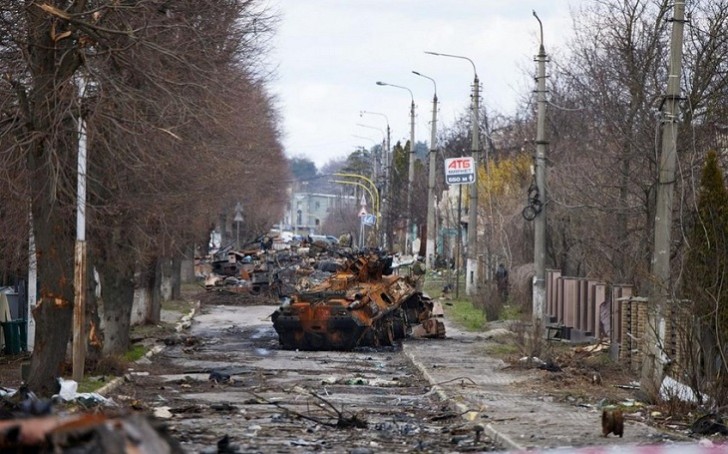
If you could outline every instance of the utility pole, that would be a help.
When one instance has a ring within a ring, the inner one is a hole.
[[[471,151],[474,163],[475,179],[471,184],[470,189],[470,194],[468,218],[467,254],[466,265],[466,292],[469,296],[473,296],[477,293],[478,273],[478,246],[477,242],[478,236],[477,216],[478,208],[478,188],[477,177],[479,165],[479,95],[480,85],[476,67],[473,61],[469,58],[464,56],[425,51],[426,54],[462,59],[469,61],[473,68],[474,76],[472,99],[472,116]]]
[[[408,181],[407,204],[407,224],[406,244],[405,251],[410,254],[416,254],[413,250],[413,245],[414,239],[412,229],[412,196],[414,184],[415,158],[415,106],[414,99],[412,98],[410,110],[410,151],[409,158]]]
[[[664,368],[667,358],[663,349],[666,329],[665,315],[670,292],[670,261],[672,213],[677,144],[678,103],[680,98],[680,86],[685,6],[685,0],[676,0],[674,4],[674,14],[672,29],[667,91],[662,101],[661,110],[662,136],[661,152],[658,173],[658,182],[656,196],[654,244],[652,260],[652,284],[649,303],[649,325],[645,334],[644,355],[641,379],[641,389],[651,398],[657,398],[664,375]]]
[[[473,68],[474,74],[473,90],[471,98],[472,115],[471,152],[473,158],[475,175],[475,179],[470,186],[468,220],[467,245],[466,272],[466,294],[473,297],[477,292],[478,274],[478,246],[477,242],[478,236],[477,216],[478,208],[478,189],[477,176],[479,165],[479,97],[480,85],[476,67],[473,61],[468,57],[456,55],[425,51],[426,54],[462,59],[469,61]]]
[[[385,152],[384,174],[380,190],[380,192],[383,196],[383,208],[382,223],[383,229],[382,244],[385,249],[390,249],[392,232],[391,225],[391,201],[392,197],[391,192],[391,183],[390,179],[391,169],[391,133],[389,123],[387,118],[387,132]]]
[[[459,290],[460,282],[459,278],[461,270],[462,248],[462,225],[461,221],[462,209],[462,185],[458,185],[458,192],[457,215],[456,223],[457,231],[457,245],[455,267],[456,272],[455,291],[455,295],[456,299],[459,299]]]
[[[474,78],[472,100],[472,116],[471,151],[474,163],[475,173],[475,179],[470,186],[470,194],[468,218],[468,248],[466,266],[466,294],[473,297],[477,292],[478,274],[478,251],[477,236],[478,224],[477,220],[478,204],[478,180],[477,175],[479,167],[479,92],[480,88],[479,81],[476,71]]]
[[[545,249],[546,227],[546,189],[545,185],[546,169],[546,147],[548,143],[545,137],[546,103],[546,82],[545,65],[547,57],[543,43],[543,26],[535,11],[533,11],[534,17],[538,20],[540,29],[540,41],[539,52],[536,58],[538,64],[537,87],[537,101],[538,105],[537,116],[537,129],[535,167],[536,186],[542,202],[542,209],[536,212],[534,227],[534,264],[535,272],[532,289],[532,307],[534,328],[543,326],[543,321],[546,296],[545,279]]]
[[[87,247],[85,238],[86,224],[85,214],[86,208],[87,143],[86,125],[81,112],[79,112],[78,121],[78,146],[77,169],[77,215],[76,236],[74,260],[74,299],[73,322],[72,355],[72,378],[79,383],[84,376],[86,346],[85,325],[85,314],[87,281],[86,277]],[[79,80],[79,101],[84,99],[86,84],[85,76],[81,76]]]
[[[409,170],[408,181],[407,202],[406,225],[405,250],[405,254],[412,254],[412,244],[413,240],[412,235],[412,226],[411,219],[412,215],[411,210],[411,204],[413,188],[414,176],[415,152],[414,148],[415,144],[415,105],[413,93],[409,88],[402,86],[379,81],[375,83],[380,86],[391,86],[397,88],[403,89],[408,91],[411,97],[410,118],[410,143]]]
[[[432,81],[434,85],[432,120],[429,159],[428,191],[427,204],[427,228],[426,251],[426,267],[431,270],[434,265],[435,248],[436,238],[435,215],[435,195],[436,163],[436,153],[437,145],[436,141],[437,119],[437,106],[438,102],[437,93],[437,87],[434,79],[415,71],[411,71],[416,75],[426,78]]]

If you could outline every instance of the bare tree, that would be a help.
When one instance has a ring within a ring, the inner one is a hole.
[[[3,149],[3,169],[16,170],[5,189],[19,195],[16,208],[21,214],[30,202],[39,265],[40,299],[35,312],[37,331],[30,372],[32,389],[45,394],[52,392],[54,376],[60,375],[70,331],[71,317],[77,130],[79,117],[89,122],[89,226],[94,235],[91,251],[102,277],[105,292],[103,305],[112,351],[122,350],[128,341],[128,315],[134,268],[146,258],[171,256],[182,250],[185,243],[206,233],[215,207],[224,192],[255,193],[262,175],[278,176],[286,171],[271,165],[265,174],[256,156],[261,150],[281,156],[275,117],[257,61],[274,20],[253,1],[234,0],[210,2],[140,0],[131,2],[81,1],[16,2],[3,0],[2,42],[4,81],[0,101],[3,108],[0,139]],[[281,191],[272,190],[272,214],[282,205]],[[17,216],[18,232],[28,232],[27,216]],[[122,324],[111,329],[111,321],[122,320]]]

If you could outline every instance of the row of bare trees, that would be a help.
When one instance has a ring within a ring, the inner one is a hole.
[[[552,54],[549,71],[547,267],[557,268],[567,275],[600,278],[609,282],[634,284],[637,294],[648,295],[652,284],[651,265],[659,157],[662,131],[660,109],[666,95],[673,2],[662,0],[596,0],[576,11],[573,17],[575,36],[565,51]],[[698,208],[700,172],[710,150],[717,150],[717,161],[723,169],[726,165],[728,110],[728,1],[693,0],[688,2],[682,73],[678,143],[678,161],[673,216],[671,255],[671,304],[696,304],[687,313],[701,316],[693,320],[700,353],[691,364],[693,377],[682,377],[702,392],[710,376],[726,376],[725,341],[715,344],[725,326],[722,291],[725,273],[723,260],[702,264],[699,273],[694,272],[695,247],[717,247],[711,236],[715,224]],[[509,206],[482,196],[479,214],[486,229],[494,225],[511,234],[507,237],[485,230],[485,241],[491,250],[511,251],[510,264],[513,268],[533,260],[526,245],[533,245],[529,223],[519,215],[527,200],[528,178],[520,179],[522,197]],[[535,128],[535,104],[530,97],[525,100],[521,114],[509,119],[491,115],[491,125],[482,125],[488,136],[495,139],[490,152],[491,159],[516,161],[521,149],[533,155]],[[455,150],[467,137],[467,128],[461,126],[441,141]],[[695,285],[695,280],[706,275],[713,286]],[[494,210],[506,216],[493,217]]]
[[[53,378],[63,373],[72,319],[77,166],[79,121],[85,121],[88,140],[87,211],[89,263],[100,275],[101,298],[91,305],[90,356],[123,352],[128,347],[129,319],[135,286],[154,288],[160,263],[189,254],[194,244],[207,243],[211,224],[238,202],[261,208],[246,211],[245,225],[254,231],[279,219],[286,197],[279,182],[287,179],[274,104],[266,90],[267,74],[261,62],[277,18],[257,0],[190,1],[136,0],[122,2],[95,0],[59,1],[27,1],[1,0],[0,39],[0,156],[2,207],[0,214],[2,269],[20,275],[27,271],[29,231],[34,239],[38,267],[39,299],[33,314],[37,328],[28,384],[37,392],[48,393],[54,388]],[[147,315],[151,322],[159,316],[158,306]]]
[[[549,193],[552,201],[549,215],[552,263],[572,274],[590,274],[618,282],[631,282],[644,291],[649,281],[657,165],[661,130],[658,113],[667,86],[668,47],[672,2],[651,0],[632,0],[627,2],[597,1],[575,18],[576,37],[571,45],[570,57],[554,64],[550,98],[550,168]],[[673,282],[680,282],[682,258],[688,245],[685,241],[686,220],[695,208],[695,195],[700,166],[708,150],[717,147],[720,130],[726,119],[724,107],[728,85],[725,70],[728,41],[724,36],[728,26],[728,2],[688,1],[689,10],[683,65],[684,82],[678,138],[679,168],[677,182],[673,253],[675,274]]]
[[[631,283],[644,291],[649,283],[657,163],[660,140],[659,110],[666,90],[672,2],[665,0],[596,0],[573,12],[574,36],[567,48],[556,51],[550,56],[548,108],[548,265],[571,275],[600,277],[609,281]],[[685,36],[679,143],[678,187],[675,207],[674,282],[679,283],[687,243],[685,239],[686,221],[696,206],[696,187],[700,168],[709,149],[724,150],[727,119],[728,70],[728,1],[695,0],[687,2],[689,19]],[[523,153],[533,155],[535,148],[535,97],[526,96],[518,113],[509,117],[483,110],[481,129],[487,139],[483,147],[492,162],[512,159]],[[527,201],[530,179],[518,174],[521,194],[508,204],[482,195],[479,213],[485,227],[492,221],[493,209],[498,207],[499,229],[521,233],[497,241],[509,241],[511,245],[493,244],[513,266],[532,261],[532,251],[520,244],[532,244],[529,224],[520,214]],[[466,111],[456,123],[439,134],[445,157],[456,156],[469,145],[469,116]],[[494,235],[487,234],[486,243]]]

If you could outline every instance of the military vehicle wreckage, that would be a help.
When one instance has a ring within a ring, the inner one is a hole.
[[[360,254],[347,260],[347,265],[324,281],[308,290],[295,293],[283,299],[280,308],[271,315],[282,348],[308,350],[350,350],[357,347],[374,346],[390,346],[398,339],[411,335],[419,337],[445,337],[444,323],[436,317],[443,315],[439,304],[417,290],[409,278],[392,273],[392,259],[373,252]]]

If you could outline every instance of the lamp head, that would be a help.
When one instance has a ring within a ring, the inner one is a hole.
[[[421,76],[422,75],[418,72],[413,70],[412,72],[413,74]]]
[[[379,81],[377,81],[376,84],[382,86],[387,85],[386,83]]]

